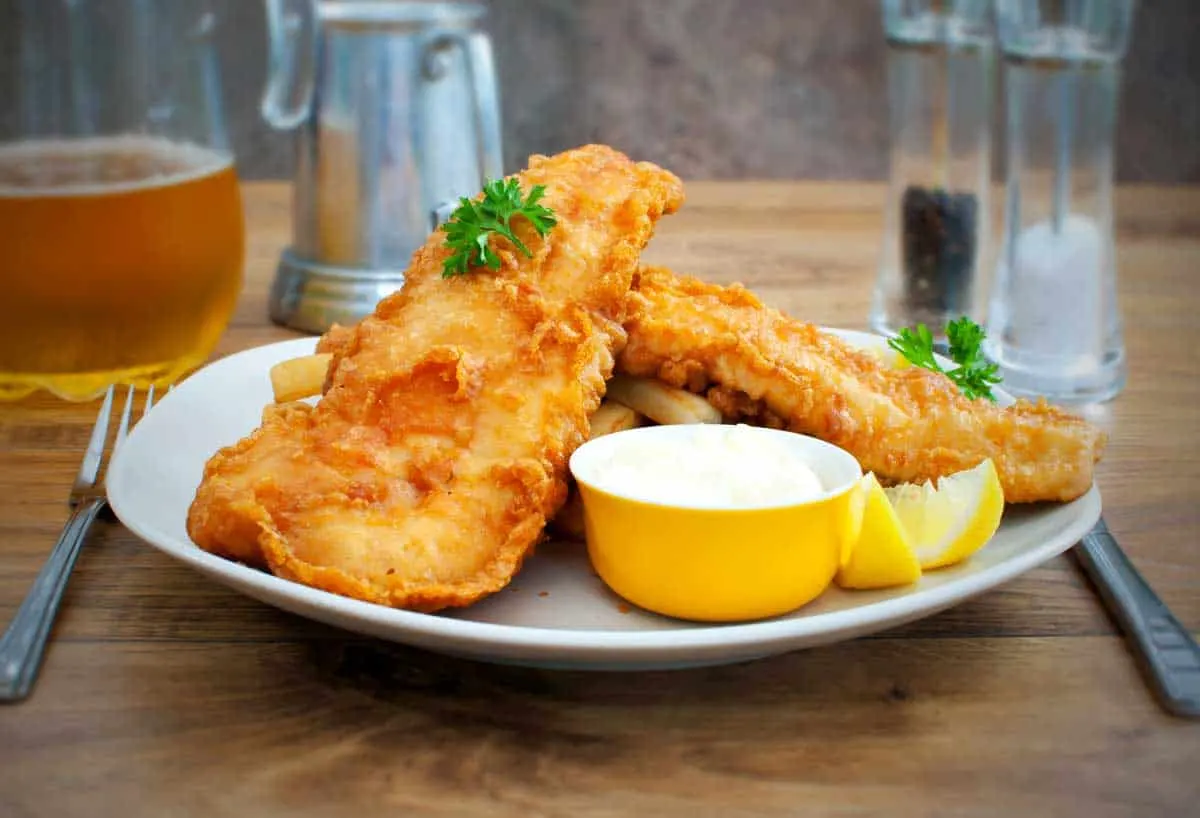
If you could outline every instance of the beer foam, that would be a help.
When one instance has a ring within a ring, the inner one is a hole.
[[[59,197],[89,195],[105,195],[169,186],[215,174],[231,166],[234,160],[230,154],[196,144],[147,135],[128,134],[100,137],[36,139],[0,144],[0,197]]]

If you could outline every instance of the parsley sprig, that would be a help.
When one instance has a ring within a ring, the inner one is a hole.
[[[915,329],[901,329],[898,336],[888,339],[888,345],[902,355],[914,365],[944,374],[959,387],[966,397],[972,399],[983,398],[996,401],[990,387],[1001,382],[998,365],[987,362],[982,351],[982,342],[985,336],[984,330],[965,316],[949,323],[946,328],[949,357],[958,365],[950,371],[942,368],[935,358],[932,334],[926,325],[919,323]]]
[[[484,185],[482,198],[478,200],[460,198],[459,205],[440,229],[446,234],[445,246],[455,252],[444,261],[442,276],[446,278],[465,274],[473,267],[483,266],[493,270],[500,269],[500,259],[491,246],[490,240],[493,235],[502,236],[527,257],[532,257],[531,251],[516,235],[512,228],[512,220],[519,216],[524,217],[542,238],[557,224],[552,211],[539,203],[545,191],[544,185],[534,185],[527,196],[523,197],[517,178],[490,180]]]

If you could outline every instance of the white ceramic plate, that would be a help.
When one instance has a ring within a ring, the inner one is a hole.
[[[584,547],[576,543],[546,543],[527,563],[510,587],[467,609],[433,615],[390,609],[303,586],[206,553],[190,542],[185,529],[186,512],[208,457],[221,446],[233,443],[257,426],[263,406],[272,400],[267,370],[276,362],[313,351],[314,339],[301,339],[256,348],[224,358],[198,372],[168,394],[134,430],[115,458],[108,476],[108,492],[114,512],[131,531],[165,553],[254,598],[302,616],[361,633],[445,653],[489,661],[561,668],[638,670],[730,663],[857,637],[931,615],[1002,584],[1073,546],[1100,517],[1101,503],[1097,488],[1070,504],[1010,508],[992,542],[963,564],[926,575],[913,587],[873,592],[849,592],[833,588],[801,610],[780,618],[744,624],[704,625],[677,621],[629,608],[603,585],[590,568]],[[844,338],[866,346],[883,347],[880,337],[838,330]]]

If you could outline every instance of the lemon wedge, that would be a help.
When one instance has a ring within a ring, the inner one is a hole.
[[[862,479],[857,489],[864,497],[861,527],[857,542],[835,576],[835,582],[840,587],[848,589],[875,589],[910,584],[920,579],[921,568],[900,520],[874,474],[868,472]]]
[[[984,546],[997,530],[1004,508],[1003,491],[993,462],[988,458],[976,467],[940,479],[936,488],[930,483],[900,485],[883,490],[896,514],[923,571],[958,563]]]

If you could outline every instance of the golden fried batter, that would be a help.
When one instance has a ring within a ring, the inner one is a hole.
[[[414,255],[404,287],[356,327],[332,333],[322,348],[334,352],[325,393],[315,408],[296,404],[266,409],[261,429],[211,458],[189,512],[188,532],[200,547],[315,587],[382,604],[426,611],[468,604],[505,586],[566,496],[566,459],[588,434],[588,415],[598,406],[622,332],[628,293],[639,255],[660,215],[674,211],[683,201],[678,178],[650,164],[636,164],[611,148],[590,146],[551,157],[534,157],[519,178],[523,191],[542,183],[558,222],[543,241],[520,219],[515,224],[533,259],[496,240],[503,267],[443,280],[443,235],[436,233]]]
[[[767,307],[742,286],[716,286],[660,268],[644,267],[638,273],[626,326],[628,341],[618,360],[618,371],[656,378],[705,394],[730,422],[740,421],[803,432],[842,446],[858,458],[863,468],[893,482],[924,481],[974,467],[986,458],[993,458],[1008,502],[1074,499],[1089,489],[1106,437],[1086,421],[1045,404],[1023,401],[1004,409],[984,400],[968,400],[946,376],[917,367],[897,369],[831,335]]]

